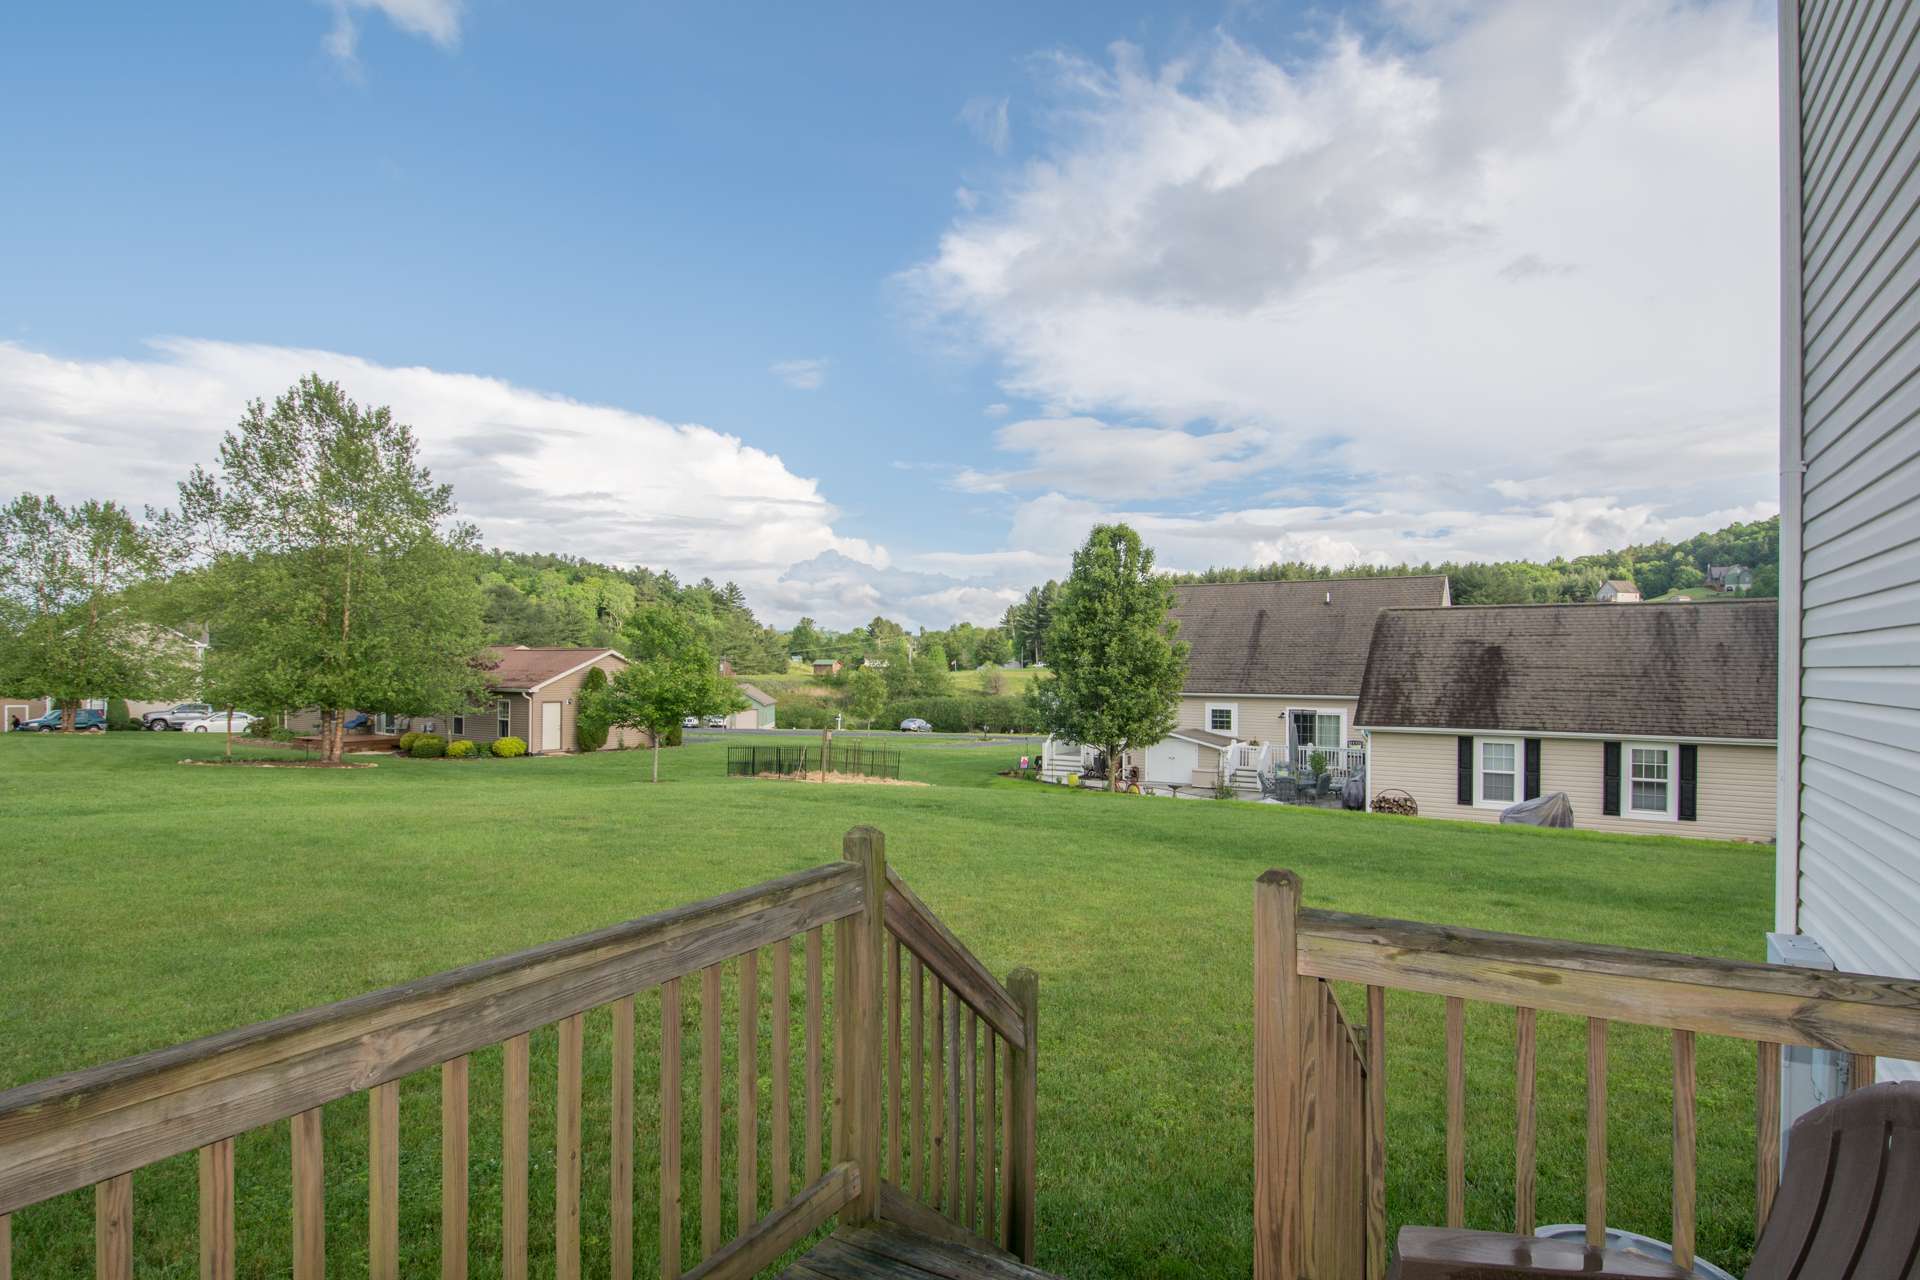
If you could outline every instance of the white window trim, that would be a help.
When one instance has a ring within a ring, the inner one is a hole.
[[[1525,798],[1525,739],[1494,736],[1484,737],[1475,736],[1473,740],[1474,767],[1473,782],[1474,806],[1482,808],[1505,809]],[[1506,800],[1486,797],[1484,793],[1484,779],[1487,771],[1484,765],[1484,746],[1489,744],[1508,745],[1514,748],[1514,797]]]
[[[511,707],[508,699],[499,697],[494,706],[497,736],[503,738],[511,735]]]
[[[1205,706],[1204,722],[1202,728],[1209,732],[1223,733],[1237,737],[1239,729],[1238,718],[1238,703],[1208,702]],[[1213,721],[1214,710],[1224,710],[1229,713],[1230,721],[1229,727],[1223,730],[1215,727]]]
[[[1680,787],[1679,766],[1679,748],[1676,743],[1656,741],[1622,742],[1621,775],[1621,817],[1644,821],[1678,821],[1678,796]],[[1638,809],[1633,806],[1633,753],[1636,749],[1664,751],[1667,759],[1667,804],[1664,811]]]

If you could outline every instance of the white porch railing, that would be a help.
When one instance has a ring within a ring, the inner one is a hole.
[[[1294,748],[1293,768],[1298,773],[1309,773],[1311,759],[1316,753],[1324,757],[1327,772],[1344,777],[1365,769],[1365,749],[1360,747],[1317,747],[1309,745],[1299,745]]]
[[[1236,742],[1228,749],[1229,775],[1245,770],[1264,773],[1270,769],[1272,754],[1272,744],[1253,744]]]

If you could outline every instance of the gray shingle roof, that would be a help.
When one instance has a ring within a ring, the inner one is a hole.
[[[1775,600],[1711,604],[1648,604],[1629,609],[1593,604],[1395,610],[1382,613],[1376,624],[1356,716],[1359,726],[1769,740],[1775,739],[1778,638]]]
[[[1309,694],[1354,697],[1358,691],[1375,618],[1383,608],[1445,605],[1450,598],[1447,578],[1440,575],[1206,584],[1179,586],[1173,615],[1180,623],[1178,638],[1191,646],[1185,690],[1195,693],[1244,694]]]

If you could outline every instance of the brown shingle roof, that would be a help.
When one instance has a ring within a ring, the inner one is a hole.
[[[1181,622],[1178,637],[1191,645],[1185,690],[1195,693],[1242,694],[1312,694],[1351,697],[1357,695],[1375,618],[1383,608],[1446,605],[1450,597],[1447,577],[1434,575],[1297,581],[1200,584],[1177,587],[1173,616]]]
[[[488,652],[494,660],[486,675],[491,688],[512,691],[530,690],[556,677],[605,655],[619,656],[616,650],[605,648],[494,646]]]
[[[1393,610],[1381,614],[1375,627],[1356,717],[1359,726],[1769,740],[1775,739],[1778,644],[1776,601],[1648,605],[1630,609],[1592,604]]]

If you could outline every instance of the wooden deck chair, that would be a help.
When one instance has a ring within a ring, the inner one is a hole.
[[[1792,1126],[1780,1189],[1745,1280],[1913,1280],[1920,1275],[1920,1081],[1870,1086],[1809,1111]]]

